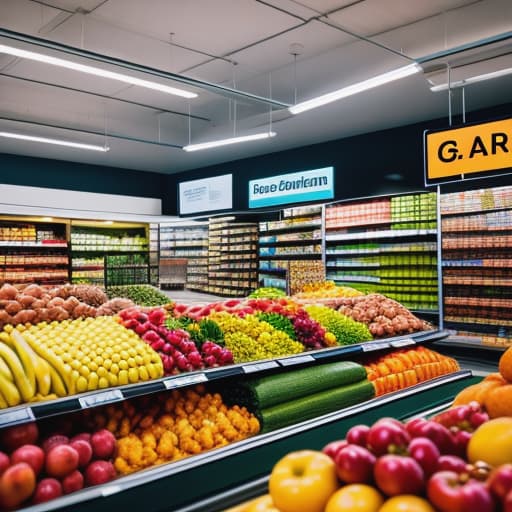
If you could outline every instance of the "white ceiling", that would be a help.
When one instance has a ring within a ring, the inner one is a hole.
[[[0,28],[23,33],[118,59],[292,104],[343,87],[451,48],[512,31],[512,1],[503,0],[144,0],[0,0]],[[0,122],[0,130],[102,144],[107,133],[109,153],[99,153],[0,138],[0,152],[27,155],[159,172],[171,173],[445,116],[448,112],[447,93],[431,93],[427,79],[435,83],[446,81],[446,73],[421,73],[297,116],[275,107],[271,114],[269,104],[222,94],[96,62],[0,37],[0,43],[58,56],[195,91],[200,96],[190,101],[134,86],[0,54]],[[465,92],[468,111],[512,101],[512,76],[468,86]],[[269,130],[270,115],[277,136],[269,140],[236,145],[188,154],[179,148],[190,141],[197,142]],[[453,65],[452,81],[512,65],[510,41],[501,45],[499,59],[487,60],[462,68],[457,65],[467,52],[436,61]],[[460,92],[453,95],[454,112],[461,111]],[[471,52],[471,61],[480,61],[479,50]]]

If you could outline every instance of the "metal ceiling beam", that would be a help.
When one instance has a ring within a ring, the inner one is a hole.
[[[0,29],[0,36],[14,41],[35,45],[39,47],[61,52],[70,55],[85,58],[91,61],[99,62],[142,73],[170,80],[208,91],[217,94],[232,98],[241,98],[255,102],[263,103],[279,109],[287,108],[292,105],[280,101],[205,81],[196,79],[182,75],[161,70],[147,66],[130,62],[71,46],[24,34],[1,28]]]
[[[5,73],[0,70],[0,75],[9,78],[52,87],[74,92],[82,93],[87,95],[124,103],[156,111],[160,113],[166,113],[170,114],[207,122],[211,122],[211,119],[186,112],[180,112],[142,103],[124,99],[113,96],[92,92],[67,86],[59,85],[48,82],[18,76]]]
[[[148,144],[169,148],[183,149],[182,145],[173,144],[155,141],[111,133],[107,133],[98,131],[81,129],[41,122],[7,117],[0,117],[0,121],[4,121],[20,123],[57,129],[60,129],[77,133],[82,133],[123,140]]]

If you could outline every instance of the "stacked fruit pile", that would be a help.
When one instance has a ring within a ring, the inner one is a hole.
[[[259,421],[246,408],[235,405],[228,407],[218,393],[208,392],[204,386],[199,385],[192,388],[181,389],[125,401],[121,403],[84,411],[76,420],[92,431],[104,428],[113,434],[117,440],[117,450],[114,463],[117,472],[122,475],[134,472],[154,465],[176,460],[212,449],[221,447],[233,442],[244,439],[259,432]]]
[[[304,285],[302,291],[294,295],[294,299],[299,300],[299,301],[305,299],[309,302],[309,299],[339,298],[346,297],[353,297],[362,295],[362,292],[353,288],[345,286],[337,286],[334,281],[327,280],[329,281],[322,281],[314,283],[309,283]]]
[[[48,323],[44,322],[26,327],[20,324],[15,328],[8,326],[0,333],[0,407],[13,406],[25,402],[66,396],[81,392],[138,382],[161,377],[163,373],[162,363],[158,355],[134,333],[120,325],[113,317],[100,317]]]
[[[233,355],[231,351],[210,340],[201,339],[199,343],[191,337],[190,333],[181,328],[170,329],[165,326],[166,312],[160,308],[144,310],[138,307],[123,310],[120,314],[120,319],[123,325],[136,333],[160,355],[165,373],[167,375],[209,367],[221,366],[233,363]]]
[[[410,349],[396,350],[387,354],[367,358],[365,362],[368,378],[375,387],[376,396],[395,391],[459,370],[459,366],[456,360],[424,347],[420,346]]]
[[[254,512],[260,510],[271,510],[277,512],[446,512],[467,511],[490,512],[498,510],[510,511],[512,504],[512,438],[510,434],[512,418],[489,419],[477,403],[453,408],[429,420],[420,418],[404,423],[391,418],[382,418],[370,426],[357,425],[349,429],[345,439],[329,442],[322,451],[304,450],[290,453],[278,461],[272,470],[269,481],[269,494],[239,508],[240,512]]]
[[[116,451],[116,439],[108,430],[100,429],[90,432],[79,432],[71,438],[62,434],[54,434],[42,439],[36,422],[4,429],[0,433],[0,473],[0,508],[10,510],[19,507],[42,503],[79,490],[85,487],[105,483],[115,478],[116,474],[112,461]]]
[[[503,416],[512,416],[512,348],[508,348],[501,356],[499,362],[499,372],[490,373],[479,383],[468,387],[461,391],[455,399],[454,404],[466,404],[475,401],[483,406],[491,418]]]

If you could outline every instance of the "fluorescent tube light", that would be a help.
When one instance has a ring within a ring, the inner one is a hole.
[[[65,68],[110,79],[170,94],[179,96],[190,99],[199,96],[195,93],[162,84],[131,76],[67,60],[43,54],[21,49],[0,44],[0,53],[6,54]]]
[[[463,87],[471,84],[512,74],[512,68],[506,68],[504,69],[495,71],[471,77],[461,80],[452,82],[450,85],[450,89]],[[437,92],[441,91],[448,90],[449,86],[448,83],[441,84],[430,87],[431,92]]]
[[[44,143],[65,146],[74,148],[105,152],[109,151],[110,148],[106,146],[94,145],[68,141],[57,139],[42,137],[21,134],[8,132],[0,132],[0,137],[2,137],[27,141]]]
[[[352,85],[344,87],[340,89],[305,101],[289,107],[289,111],[293,114],[298,114],[318,107],[359,93],[422,71],[421,67],[415,63],[385,73]]]
[[[217,140],[213,141],[194,144],[189,144],[182,149],[188,152],[212,148],[231,144],[264,139],[276,136],[276,132],[265,132],[256,134],[243,136],[224,139]]]

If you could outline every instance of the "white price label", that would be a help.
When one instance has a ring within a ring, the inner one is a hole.
[[[264,370],[275,368],[279,366],[277,362],[275,361],[265,361],[267,362],[253,363],[255,364],[246,365],[242,366],[242,371],[246,374],[258,372]]]
[[[309,355],[302,355],[284,359],[279,359],[279,363],[283,365],[284,366],[289,366],[306,363],[306,362],[310,362],[315,360],[313,356]]]
[[[366,342],[361,345],[363,352],[367,352],[380,350],[385,349],[390,347],[389,343],[385,342],[371,343],[373,342]]]
[[[82,397],[79,398],[79,403],[83,409],[114,402],[124,400],[124,396],[120,390],[115,389]]]
[[[17,410],[7,411],[0,413],[0,427],[3,427],[15,424],[22,423],[35,420],[35,418],[31,408],[22,408]]]
[[[206,375],[203,373],[199,373],[197,374],[187,375],[166,379],[164,382],[166,389],[171,389],[184,386],[202,383],[208,380]]]
[[[415,343],[413,339],[409,338],[405,338],[405,339],[393,341],[391,342],[390,343],[391,346],[397,348],[406,346],[415,345]]]

